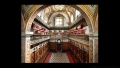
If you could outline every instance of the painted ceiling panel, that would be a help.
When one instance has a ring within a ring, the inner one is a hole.
[[[76,18],[74,18],[76,15],[79,16],[81,15],[79,11],[79,15],[77,15],[75,9],[76,11],[76,9],[70,6],[66,5],[52,5],[48,7],[47,7],[39,12],[38,15],[42,20],[39,20],[43,23],[45,23],[45,22],[50,24],[47,24],[47,26],[52,27],[58,27],[60,26],[55,26],[55,22],[56,24],[55,19],[55,18],[59,16],[60,17],[62,17],[63,21],[62,20],[63,24],[62,22],[63,26],[64,27],[68,27],[73,24],[75,24],[75,20],[77,20],[77,16]],[[72,19],[72,23],[71,21]],[[74,17],[71,17],[72,16]]]

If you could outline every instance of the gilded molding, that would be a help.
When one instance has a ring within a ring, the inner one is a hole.
[[[27,23],[30,17],[41,5],[35,5],[31,7],[26,13],[27,19],[26,18],[26,23]]]
[[[97,14],[94,24],[94,33],[98,33],[98,14]]]
[[[88,5],[78,5],[88,16],[90,19],[92,23],[91,22],[92,26],[94,21],[93,20],[93,16],[92,11],[86,6]]]
[[[79,7],[86,13],[89,18],[91,22],[92,28],[94,28],[93,23],[93,15],[91,10],[89,9],[91,8],[85,7],[88,5],[76,5]],[[35,5],[31,7],[28,11],[26,15],[27,15],[27,18],[25,22],[27,23],[25,24],[27,24],[31,16],[36,10],[42,6],[43,5]],[[26,27],[26,26],[25,25],[25,27]],[[94,32],[94,29],[93,30]]]
[[[21,32],[24,33],[25,31],[25,25],[26,27],[25,23],[23,14],[21,12]]]
[[[69,19],[69,21],[71,21],[70,17],[67,12],[65,12],[67,15]]]
[[[97,6],[93,16],[94,24],[93,24],[95,27],[96,18],[97,20],[98,10],[98,6]]]

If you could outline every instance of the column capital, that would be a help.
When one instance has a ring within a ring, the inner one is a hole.
[[[88,34],[89,38],[98,38],[98,34]]]
[[[29,36],[33,35],[33,32],[32,32],[25,34],[26,33],[21,33],[21,38],[31,37]]]

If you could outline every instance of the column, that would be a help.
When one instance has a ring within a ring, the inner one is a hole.
[[[98,34],[94,34],[93,45],[93,63],[98,63]]]
[[[21,36],[21,62],[24,63],[30,63],[30,38],[31,34],[24,34],[24,32]]]
[[[90,35],[89,36],[89,63],[98,63],[98,34],[92,34]]]
[[[93,35],[89,35],[89,63],[93,63]]]
[[[26,55],[25,48],[25,37],[23,37],[25,36],[21,37],[21,63],[25,63],[25,53]]]

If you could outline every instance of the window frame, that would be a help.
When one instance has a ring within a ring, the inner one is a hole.
[[[61,17],[55,17],[55,22],[55,27],[59,27],[57,26],[62,27],[63,22],[63,18]],[[58,21],[56,21],[57,19],[61,19],[61,21],[60,20],[59,23],[57,23]],[[60,23],[61,22],[61,25]]]

